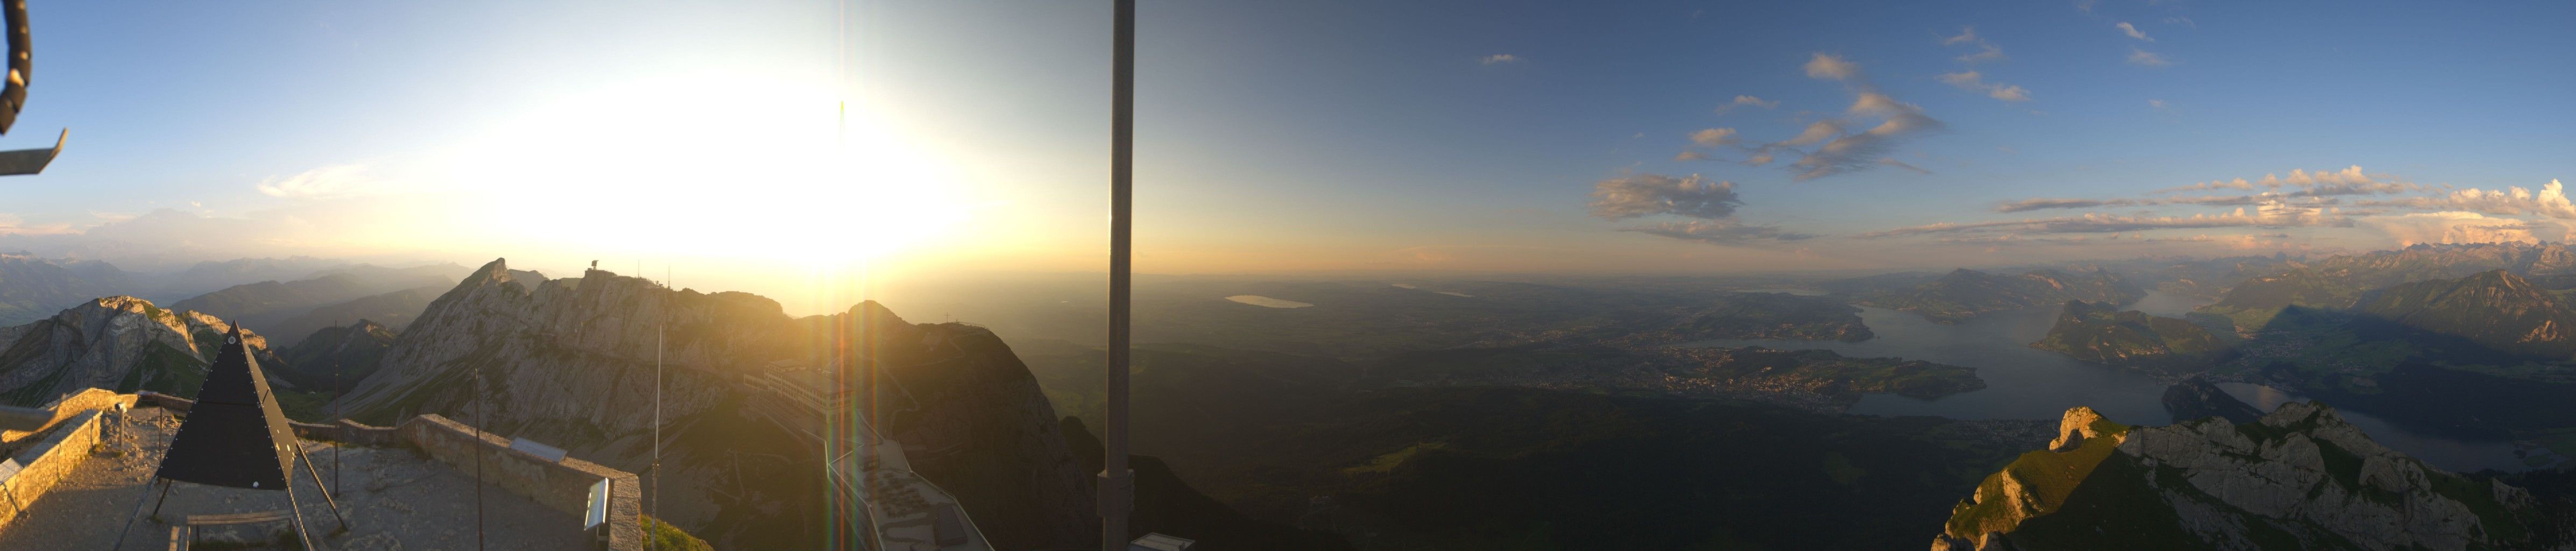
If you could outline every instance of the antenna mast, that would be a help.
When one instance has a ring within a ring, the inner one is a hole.
[[[664,303],[662,320],[657,325],[656,357],[654,387],[653,448],[652,466],[648,469],[652,474],[652,499],[651,506],[655,523],[667,522],[659,515],[658,506],[659,488],[658,483],[662,442],[661,432],[662,424],[662,411],[663,361],[665,333],[670,314],[671,305],[670,300],[678,297],[666,294],[667,298]],[[658,536],[658,530],[648,530],[648,549],[653,548],[654,541]],[[668,269],[666,265],[666,283],[668,276]]]
[[[1130,547],[1126,538],[1133,491],[1133,474],[1128,467],[1128,428],[1131,264],[1132,252],[1132,152],[1135,46],[1135,0],[1114,0],[1113,55],[1110,260],[1106,408],[1104,428],[1104,470],[1100,473],[1099,496],[1103,551],[1124,551]]]

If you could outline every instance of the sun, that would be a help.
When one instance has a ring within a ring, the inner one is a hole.
[[[477,200],[472,225],[496,238],[534,240],[569,250],[742,259],[815,268],[841,267],[933,244],[963,222],[968,205],[945,158],[896,135],[865,112],[846,112],[826,80],[754,74],[705,74],[642,79],[566,94],[510,117],[452,157],[448,178]]]

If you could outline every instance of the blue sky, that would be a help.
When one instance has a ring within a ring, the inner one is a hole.
[[[2382,248],[2423,241],[2566,240],[2576,209],[2543,188],[2564,173],[2575,138],[2567,4],[2096,2],[2087,3],[1273,2],[1143,0],[1139,100],[1140,268],[1164,273],[1330,270],[1677,271],[1941,267],[2162,254],[2210,255]],[[507,254],[565,267],[595,257],[746,263],[824,278],[854,270],[1098,270],[1105,171],[1107,3],[1082,1],[851,2],[607,3],[37,2],[35,96],[10,142],[33,148],[56,128],[72,127],[71,147],[46,175],[1,182],[0,245],[107,256],[101,241],[208,235],[210,227],[257,233],[255,245],[139,246],[166,257],[295,254],[474,261]],[[1817,121],[1840,121],[1855,136],[1897,114],[1922,118],[1837,173],[1802,179],[1794,165],[1827,142],[1787,143]],[[1708,160],[1677,160],[1697,133],[1725,129]],[[1998,204],[2040,198],[2085,200],[2068,207],[1997,213]],[[2355,175],[2262,186],[2263,177],[2347,171]],[[2156,190],[2241,178],[2250,185],[2158,194]],[[831,135],[836,101],[848,101],[847,133]],[[854,231],[831,220],[885,220]]]

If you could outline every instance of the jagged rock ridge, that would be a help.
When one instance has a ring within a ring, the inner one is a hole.
[[[64,394],[94,387],[126,392],[144,390],[192,396],[231,324],[202,313],[164,310],[143,299],[124,295],[91,300],[34,323],[0,328],[0,402],[22,406],[40,405]],[[268,352],[267,338],[246,330],[244,339],[260,362],[283,364]]]
[[[1088,545],[1096,533],[1088,480],[1071,458],[1051,407],[1024,367],[991,332],[961,324],[908,324],[872,301],[831,316],[790,317],[772,300],[745,293],[674,290],[642,279],[591,269],[580,278],[524,283],[532,278],[496,260],[473,272],[429,305],[393,342],[374,373],[353,386],[340,405],[361,421],[379,422],[419,413],[442,413],[504,434],[549,442],[588,460],[639,472],[650,463],[657,348],[665,366],[660,395],[665,442],[662,517],[730,548],[811,548],[823,525],[819,449],[757,413],[755,403],[779,399],[752,379],[775,360],[827,367],[843,349],[866,355],[895,383],[864,403],[886,406],[877,422],[889,437],[905,444],[914,469],[959,497],[976,523],[1000,549]]]
[[[1971,498],[1956,505],[1944,532],[1933,541],[1933,550],[2012,549],[2035,551],[2065,549],[2483,549],[2532,547],[2540,513],[2527,491],[2490,479],[2482,480],[2442,471],[2377,444],[2329,408],[2316,403],[2289,403],[2251,424],[2206,417],[2161,427],[2131,427],[2107,421],[2088,408],[2073,408],[2061,420],[2061,437],[2047,450],[2030,452],[1981,484]]]

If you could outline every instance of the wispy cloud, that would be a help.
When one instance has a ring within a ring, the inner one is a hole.
[[[2005,60],[2006,56],[1999,47],[1977,35],[1973,27],[1962,27],[1961,34],[1942,38],[1941,44],[1945,46],[1970,45],[1976,47],[1977,51],[1957,57],[1958,61],[1971,64]]]
[[[1495,54],[1479,58],[1478,62],[1482,65],[1489,66],[1516,63],[1521,59],[1512,54]]]
[[[2011,102],[2029,101],[2027,90],[2020,86],[2001,83],[1990,83],[1984,82],[1980,73],[1975,70],[1953,73],[1947,73],[1937,76],[1939,80],[1964,90],[1983,93],[1995,99]]]
[[[1804,66],[1805,73],[1812,78],[1847,81],[1859,75],[1859,69],[1857,65],[1835,55],[1816,52]]]
[[[1878,164],[1897,168],[1925,175],[1933,174],[1929,170],[1891,158],[1881,158],[1876,161]]]
[[[2126,60],[2132,64],[2150,67],[2163,67],[2172,65],[2172,62],[2159,54],[2132,47],[2132,53]]]
[[[1740,141],[1737,131],[1732,128],[1711,128],[1698,131],[1691,135],[1692,142],[1698,145],[1712,147],[1734,145]]]
[[[2196,214],[2189,216],[2130,216],[2093,213],[2080,216],[1966,223],[1938,223],[1858,234],[1853,237],[1873,239],[1916,235],[2003,231],[2039,233],[2102,233],[2173,229],[2241,227],[2351,226],[2351,218],[2328,209],[2278,202],[2262,204],[2252,213],[2241,207],[2227,214]]]
[[[2141,205],[2141,201],[2133,199],[2082,199],[2060,198],[2033,198],[1997,204],[1992,210],[2003,213],[2022,212],[2037,210],[2091,208]]]
[[[1620,231],[1643,233],[1677,239],[1724,245],[1739,245],[1762,241],[1792,241],[1810,239],[1818,235],[1785,231],[1776,226],[1746,224],[1733,221],[1712,221],[1668,222],[1621,229]]]
[[[1777,100],[1767,101],[1757,97],[1748,95],[1737,95],[1731,101],[1716,108],[1714,113],[1722,115],[1740,107],[1751,106],[1766,109],[1776,108],[1779,104]]]
[[[1732,182],[1710,181],[1696,174],[1680,178],[1656,174],[1636,174],[1596,182],[1589,209],[1594,216],[1609,220],[1618,220],[1665,214],[1704,219],[1716,219],[1731,216],[1742,203]]]
[[[1790,166],[1799,173],[1792,178],[1802,181],[1860,170],[1872,165],[1895,147],[1901,138],[1942,129],[1945,124],[1924,114],[1919,107],[1898,101],[1884,94],[1873,91],[1863,91],[1846,112],[1846,121],[1879,120],[1877,124],[1864,131],[1840,134],[1816,147]],[[1798,138],[1786,144],[1796,145],[1798,141],[1811,138],[1821,124],[1812,126]],[[1829,128],[1839,131],[1843,126],[1838,124]]]
[[[68,224],[61,223],[49,224],[28,224],[20,217],[12,214],[0,213],[0,235],[59,235],[79,233]]]
[[[2131,38],[2144,41],[2152,42],[2155,40],[2128,22],[2119,22],[2115,26],[2127,36]]]
[[[2152,109],[2161,110],[2168,108],[2168,103],[2164,100],[2160,99],[2150,99],[2146,101]]]
[[[344,196],[373,191],[381,184],[380,180],[370,177],[367,166],[360,164],[350,164],[315,168],[289,177],[265,179],[254,186],[263,195],[284,198],[314,198]]]

